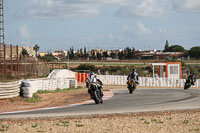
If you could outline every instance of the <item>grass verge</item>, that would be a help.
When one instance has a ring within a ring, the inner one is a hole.
[[[39,94],[54,93],[66,92],[78,90],[82,89],[86,89],[85,88],[78,86],[80,87],[74,88],[59,89],[59,88],[55,90],[39,90],[38,92],[34,93],[32,97],[30,98],[25,98],[21,97],[21,100],[25,102],[32,103],[36,103],[41,101],[41,96],[40,98]]]

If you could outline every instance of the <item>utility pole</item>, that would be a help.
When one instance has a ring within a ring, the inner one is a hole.
[[[0,0],[0,43],[1,49],[5,43],[5,38],[4,33],[5,35],[4,26],[4,7],[3,3],[4,5],[3,0]]]
[[[6,60],[5,57],[5,43],[4,28],[4,5],[3,0],[0,0],[0,64],[4,64],[4,71],[5,69]]]
[[[69,52],[68,50],[67,57],[67,68],[70,69],[69,62]]]

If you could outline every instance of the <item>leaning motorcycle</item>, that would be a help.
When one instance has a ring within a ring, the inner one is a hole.
[[[102,98],[103,96],[101,94],[101,90],[99,88],[97,83],[89,83],[89,87],[88,85],[89,88],[88,88],[90,91],[90,97],[94,100],[96,104],[103,103],[103,99]]]
[[[186,79],[184,86],[184,90],[188,90],[191,86],[192,84],[192,80],[189,80],[189,83]]]
[[[130,94],[132,94],[132,93],[136,88],[137,85],[134,79],[130,79],[128,82],[128,89]]]

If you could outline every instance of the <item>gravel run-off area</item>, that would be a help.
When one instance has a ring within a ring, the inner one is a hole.
[[[0,120],[0,133],[38,133],[36,132],[45,133],[191,133],[200,133],[200,110],[196,110],[192,110],[170,111],[157,112],[135,113],[118,114],[102,115],[96,115],[69,117],[45,118],[36,119],[12,120]]]
[[[200,133],[200,108],[195,110],[190,110],[168,111],[157,112],[135,113],[116,114],[104,115],[93,115],[64,117],[48,118],[26,119],[15,119],[11,120],[1,119],[0,122],[0,133]],[[0,104],[1,106],[0,112],[25,109],[29,109],[48,106],[49,104],[59,106],[66,104],[66,100],[70,102],[68,104],[79,102],[73,97],[78,97],[83,101],[88,99],[89,97],[86,89],[66,93],[46,94],[41,95],[42,99],[42,102],[32,104],[30,103],[25,103],[18,100],[11,101],[7,100],[1,100]],[[114,89],[121,88],[126,88],[126,86],[108,86],[104,85],[104,90]],[[79,87],[80,86],[84,87],[86,85],[79,83]],[[55,94],[58,99],[55,99]],[[81,99],[80,96],[84,96]],[[50,100],[54,97],[52,101]]]

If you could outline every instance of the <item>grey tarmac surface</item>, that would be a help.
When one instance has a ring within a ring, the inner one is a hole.
[[[127,89],[121,89],[113,90],[114,94],[114,95],[111,99],[107,100],[105,100],[103,104],[96,105],[95,103],[89,104],[80,105],[71,107],[51,109],[45,110],[39,110],[27,112],[14,113],[8,114],[2,114],[0,115],[0,119],[12,119],[17,118],[22,119],[42,117],[54,117],[67,116],[71,117],[72,116],[89,115],[94,114],[92,115],[101,114],[106,114],[129,113],[146,112],[159,111],[176,110],[189,109],[196,109],[200,108],[200,89],[192,89],[186,90],[173,88],[167,89],[161,88],[163,89],[137,89],[132,93],[134,94],[129,94]]]

